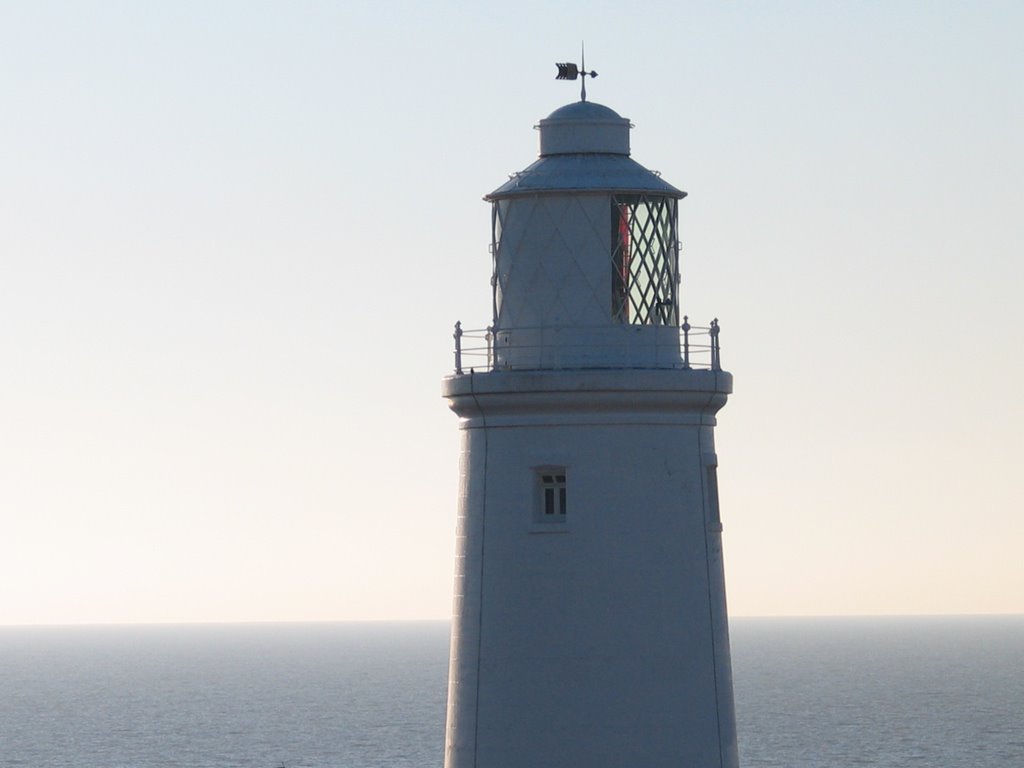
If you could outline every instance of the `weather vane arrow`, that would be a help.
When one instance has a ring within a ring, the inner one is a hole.
[[[581,66],[577,67],[576,63],[556,63],[557,71],[556,80],[575,80],[582,77],[581,88],[581,100],[586,102],[585,78],[588,76],[595,79],[599,74],[595,71],[585,71],[585,53],[581,43]]]

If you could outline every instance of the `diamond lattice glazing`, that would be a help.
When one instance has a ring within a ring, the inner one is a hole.
[[[638,195],[619,195],[612,199],[612,266],[612,314],[623,323],[646,325],[678,325],[678,315],[676,295],[678,258],[676,228],[677,201],[673,198]]]

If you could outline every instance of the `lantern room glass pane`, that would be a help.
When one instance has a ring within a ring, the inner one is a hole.
[[[624,323],[643,325],[678,325],[677,285],[678,263],[677,238],[677,202],[674,198],[639,195],[620,195],[612,197],[612,291],[611,304],[613,317]]]
[[[490,248],[492,260],[492,274],[491,278],[492,296],[492,323],[496,325],[498,320],[498,308],[502,301],[502,286],[499,277],[498,260],[505,220],[508,215],[509,201],[495,201],[492,205],[492,240]]]

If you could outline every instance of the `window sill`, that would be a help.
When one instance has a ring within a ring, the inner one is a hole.
[[[571,529],[564,523],[537,523],[530,526],[527,531],[530,534],[565,534],[570,533]]]

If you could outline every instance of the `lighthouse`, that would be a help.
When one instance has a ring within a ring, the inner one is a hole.
[[[476,332],[455,324],[455,371],[443,380],[443,395],[458,417],[461,436],[454,601],[444,768],[735,768],[738,763],[717,487],[716,414],[732,391],[732,375],[721,369],[717,320],[698,328],[681,311],[677,208],[685,193],[631,159],[629,119],[584,97],[539,121],[540,158],[489,194],[492,229],[491,325]]]

